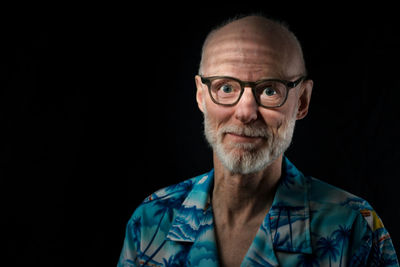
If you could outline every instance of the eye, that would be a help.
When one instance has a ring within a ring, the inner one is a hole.
[[[267,96],[272,96],[277,94],[277,92],[274,88],[270,87],[268,87],[263,90],[263,94],[265,94]]]
[[[223,93],[228,93],[226,94],[231,93],[233,92],[233,90],[232,86],[228,84],[225,84],[221,86],[220,89]]]

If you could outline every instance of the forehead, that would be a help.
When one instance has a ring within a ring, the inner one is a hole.
[[[293,75],[298,75],[295,62],[295,55],[290,39],[280,32],[268,30],[252,25],[244,25],[240,27],[224,29],[214,34],[206,44],[203,56],[203,73],[209,75],[229,75],[244,79],[251,80],[259,78],[274,77],[281,78]]]

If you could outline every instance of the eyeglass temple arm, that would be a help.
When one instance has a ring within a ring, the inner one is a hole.
[[[303,76],[301,77],[295,81],[291,82],[293,81],[290,81],[286,83],[287,87],[292,88],[296,87],[300,82],[306,79],[306,76]]]

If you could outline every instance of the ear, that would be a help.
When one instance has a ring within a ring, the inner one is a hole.
[[[298,107],[297,120],[303,119],[306,115],[307,115],[310,103],[311,95],[313,87],[313,81],[311,80],[306,80],[302,82],[302,86],[300,90]]]
[[[196,86],[197,90],[196,95],[196,99],[199,109],[203,112],[204,112],[203,107],[203,98],[205,97],[204,94],[203,83],[201,81],[201,77],[198,75],[196,75],[195,78]]]

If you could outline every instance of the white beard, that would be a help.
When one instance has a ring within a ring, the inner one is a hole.
[[[222,126],[217,132],[215,125],[209,117],[206,108],[205,103],[203,103],[204,111],[204,133],[207,140],[224,167],[232,173],[239,174],[248,174],[257,172],[265,168],[269,165],[285,152],[289,146],[292,139],[296,121],[296,112],[275,129],[263,124],[256,122],[250,125],[245,125],[241,127],[233,125],[228,125]],[[262,146],[252,143],[233,143],[223,144],[222,142],[225,135],[228,132],[246,136],[261,137],[267,140]]]

